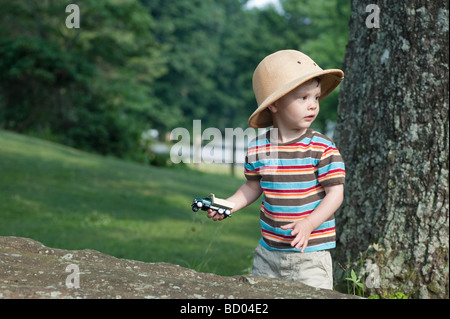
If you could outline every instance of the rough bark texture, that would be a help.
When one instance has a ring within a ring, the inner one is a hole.
[[[337,218],[338,237],[338,248],[335,252],[335,257],[342,266],[350,260],[353,268],[363,275],[367,286],[375,288],[379,292],[393,289],[417,298],[449,298],[448,260],[449,230],[449,195],[448,172],[449,138],[449,90],[449,42],[448,1],[428,0],[396,1],[391,0],[370,2],[379,6],[379,28],[367,28],[365,19],[371,14],[365,10],[368,3],[352,0],[352,10],[349,39],[344,62],[345,79],[342,84],[340,94],[339,116],[334,139],[345,160],[347,173],[345,199]]]

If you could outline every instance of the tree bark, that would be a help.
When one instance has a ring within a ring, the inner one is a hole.
[[[352,0],[352,13],[349,24],[350,34],[343,67],[345,75],[340,92],[337,124],[334,139],[346,163],[347,174],[344,203],[337,215],[338,246],[333,255],[341,266],[350,262],[350,266],[357,271],[368,288],[375,289],[370,292],[385,295],[390,291],[400,291],[411,297],[422,298],[449,298],[449,186],[448,181],[449,125],[448,121],[449,111],[449,40],[448,1],[439,0],[383,1],[371,1],[379,7],[379,27],[373,27],[375,21],[369,17],[373,11],[366,12],[367,3],[356,0]],[[335,266],[335,276],[342,279],[343,270]]]

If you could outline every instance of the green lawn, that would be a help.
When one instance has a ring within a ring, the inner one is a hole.
[[[247,274],[251,266],[253,251],[259,239],[259,204],[255,203],[222,222],[213,222],[205,217],[205,212],[192,213],[190,206],[193,198],[207,195],[212,191],[219,197],[228,197],[243,183],[243,179],[189,170],[156,168],[86,153],[61,145],[0,130],[0,236],[20,236],[35,239],[50,247],[68,249],[92,249],[118,257],[149,262],[168,262],[201,271],[227,275]]]

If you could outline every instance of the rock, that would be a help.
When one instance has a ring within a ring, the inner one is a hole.
[[[34,240],[18,237],[0,237],[0,298],[6,299],[19,298],[66,299],[80,298],[87,299],[126,299],[135,298],[160,299],[263,299],[284,298],[288,299],[321,298],[335,299],[340,298],[354,298],[354,296],[343,294],[333,291],[313,288],[297,282],[259,277],[249,275],[228,277],[207,273],[201,273],[176,265],[165,263],[150,263],[116,258],[93,250],[66,250],[49,248]]]

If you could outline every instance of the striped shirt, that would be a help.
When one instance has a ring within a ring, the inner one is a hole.
[[[280,226],[305,218],[317,207],[325,196],[325,191],[323,187],[336,184],[343,184],[345,180],[345,166],[342,158],[334,143],[327,136],[309,129],[302,136],[288,143],[276,144],[270,142],[270,131],[249,143],[245,163],[245,175],[248,180],[260,180],[260,184],[264,194],[260,214],[260,220],[262,235],[260,242],[263,247],[272,250],[301,251],[290,246],[290,242],[296,237],[291,235],[292,229],[282,230]],[[327,249],[334,248],[336,244],[335,221],[333,215],[312,232],[305,252],[317,251]]]

